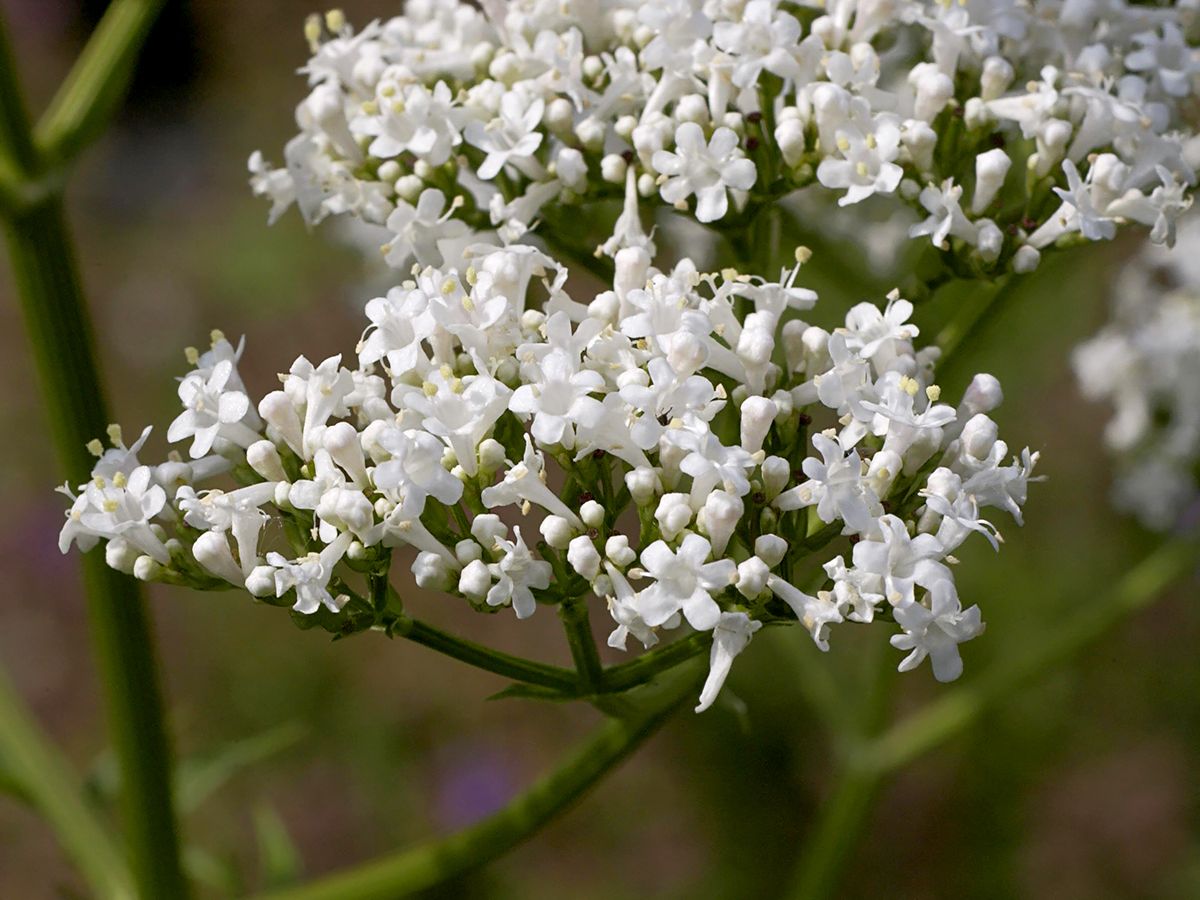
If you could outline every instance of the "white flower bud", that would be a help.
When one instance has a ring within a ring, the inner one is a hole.
[[[661,482],[658,474],[653,468],[639,467],[628,472],[625,476],[625,483],[635,504],[639,506],[645,506],[652,502],[662,489]]]
[[[914,112],[915,118],[931,123],[954,96],[954,81],[933,63],[919,63],[910,71],[907,81],[915,89]]]
[[[657,194],[658,190],[655,177],[651,174],[647,172],[643,172],[638,178],[637,183],[637,191],[639,195],[644,198],[648,198]]]
[[[998,438],[998,427],[995,422],[986,415],[981,413],[974,416],[964,426],[961,437],[962,447],[967,454],[978,460],[986,459],[991,452]]]
[[[938,140],[938,135],[930,125],[924,121],[914,120],[904,126],[901,132],[902,145],[906,148],[916,168],[922,172],[928,172],[933,169],[933,156]],[[916,190],[919,194],[919,184]]]
[[[744,512],[744,504],[740,498],[723,490],[715,490],[707,497],[703,508],[704,524],[712,544],[714,557],[722,556]]]
[[[987,373],[980,373],[975,375],[964,394],[960,408],[959,417],[965,419],[980,413],[987,413],[998,407],[1003,402],[1003,393],[999,380]]]
[[[570,133],[574,122],[574,108],[571,102],[563,97],[557,97],[545,107],[543,120],[547,128],[560,137]]]
[[[109,540],[105,548],[105,557],[106,563],[110,568],[129,575],[133,574],[135,564],[140,552],[123,539],[115,537]]]
[[[395,185],[397,196],[401,199],[411,204],[415,204],[426,186],[424,181],[418,176],[411,174],[406,174],[397,179]]]
[[[975,156],[976,185],[971,206],[972,212],[976,215],[982,214],[992,202],[1002,187],[1013,161],[1003,149],[995,148]]]
[[[556,515],[547,515],[540,524],[539,529],[543,538],[550,547],[560,550],[565,549],[575,535],[576,530],[566,518]]]
[[[594,500],[588,500],[580,508],[579,513],[580,517],[585,524],[592,528],[599,528],[604,524],[605,510],[603,506]]]
[[[1025,274],[1034,271],[1040,263],[1040,252],[1035,248],[1027,244],[1020,247],[1013,256],[1012,262],[1013,272],[1020,274]]]
[[[802,336],[809,325],[798,319],[792,319],[783,324],[781,335],[785,359],[789,372],[796,373],[803,369],[805,357],[805,347]]]
[[[588,117],[576,125],[575,130],[576,136],[585,149],[594,152],[600,152],[603,148],[606,129],[603,122],[594,117]]]
[[[277,449],[270,440],[261,440],[250,445],[246,451],[247,462],[254,471],[267,481],[279,482],[288,480]]]
[[[165,571],[165,567],[148,555],[141,555],[134,561],[133,572],[134,577],[143,582],[150,582],[158,580]]]
[[[752,454],[760,451],[767,434],[778,412],[778,408],[774,401],[761,396],[751,396],[742,403],[740,410],[740,436],[742,448]]]
[[[602,560],[591,539],[585,535],[581,535],[570,541],[567,550],[567,560],[576,573],[590,582],[599,574]]]
[[[482,560],[484,550],[477,541],[468,538],[458,541],[454,547],[454,555],[460,566],[465,566],[477,560]],[[488,546],[489,550],[495,544],[489,544]]]
[[[1004,235],[1001,229],[990,219],[982,219],[977,222],[977,249],[982,259],[986,262],[993,262],[998,259],[1002,250],[1004,239]]]
[[[977,131],[991,126],[994,118],[987,104],[980,97],[971,97],[965,103],[963,109],[963,120],[967,128],[973,131]]]
[[[614,124],[614,132],[621,138],[628,141],[631,138],[632,134],[638,123],[636,117],[627,114],[619,117]]]
[[[495,546],[496,542],[506,537],[508,528],[497,514],[478,514],[471,523],[471,533],[478,543],[489,550]]]
[[[403,172],[398,163],[394,160],[389,159],[383,162],[379,167],[377,174],[378,180],[393,185]]]
[[[325,430],[322,441],[325,448],[333,459],[350,477],[355,483],[361,486],[369,483],[365,467],[365,459],[358,432],[352,424],[343,421],[333,424]]]
[[[620,301],[614,291],[602,291],[587,306],[588,317],[604,323],[615,325],[620,315]]]
[[[289,500],[291,485],[286,481],[280,481],[275,484],[273,501],[276,506],[282,508],[291,508],[290,499]]]
[[[703,368],[709,358],[709,348],[699,336],[690,331],[680,329],[671,337],[666,356],[671,367],[680,378],[685,378]]]
[[[691,94],[683,97],[677,101],[674,113],[674,117],[678,123],[689,122],[694,122],[701,125],[707,124],[709,117],[709,111],[707,99],[697,94]]]
[[[623,156],[619,154],[608,154],[602,158],[600,169],[602,179],[606,182],[613,184],[620,184],[624,182],[628,166]]]
[[[244,584],[247,591],[253,596],[259,598],[276,596],[275,568],[268,565],[255,566],[245,579]]]
[[[465,566],[460,575],[458,585],[459,592],[472,599],[479,600],[485,597],[492,585],[492,577],[487,565],[481,560],[473,560]]]
[[[1004,58],[997,56],[992,56],[985,60],[981,76],[981,89],[980,96],[986,101],[997,99],[1004,93],[1012,82],[1014,77],[1014,71],[1012,65]]]
[[[208,531],[198,537],[191,548],[193,556],[203,569],[210,574],[239,586],[244,583],[245,575],[232,556],[227,536],[224,532]]]
[[[786,459],[778,456],[769,456],[764,459],[761,465],[761,474],[764,494],[770,502],[787,486],[791,478],[791,467]]]
[[[769,569],[773,569],[781,563],[786,555],[788,547],[788,542],[780,536],[773,534],[762,534],[756,540],[754,546],[754,552],[757,557],[763,560]]]
[[[637,558],[637,553],[630,546],[628,536],[621,534],[609,536],[605,544],[605,556],[617,566],[623,568],[631,564]]]
[[[774,137],[785,163],[789,166],[796,166],[803,158],[805,151],[805,128],[803,122],[794,117],[781,120],[775,129]]]
[[[478,451],[480,472],[485,475],[491,475],[505,467],[506,453],[503,445],[493,438],[487,438],[479,444]]]
[[[899,454],[894,451],[886,449],[880,449],[872,458],[869,465],[867,476],[872,488],[878,497],[882,498],[886,497],[896,479],[903,469],[904,461]]]
[[[411,568],[416,584],[423,589],[438,591],[449,591],[453,589],[455,571],[448,561],[440,554],[429,551],[423,551],[417,554]]]
[[[646,249],[639,247],[629,247],[619,250],[614,258],[614,290],[619,298],[625,298],[630,291],[642,289],[645,285],[651,262],[650,256]]]
[[[655,513],[655,517],[663,536],[667,540],[672,540],[691,524],[693,513],[688,495],[681,493],[666,493],[661,499]]]
[[[769,568],[765,562],[757,556],[753,556],[740,563],[737,568],[737,578],[736,587],[739,593],[748,599],[753,599],[759,596],[765,590],[770,573]]]

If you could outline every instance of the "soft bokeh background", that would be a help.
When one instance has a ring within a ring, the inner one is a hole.
[[[307,874],[326,872],[467,823],[495,808],[546,768],[598,719],[588,709],[485,699],[505,684],[413,646],[369,635],[338,643],[294,628],[286,614],[234,595],[152,591],[174,735],[190,772],[237,742],[241,756],[268,758],[237,773],[185,816],[190,862],[218,897],[261,884],[264,857],[286,869],[289,841]],[[128,433],[172,418],[183,346],[202,343],[213,326],[248,339],[242,372],[260,395],[299,352],[316,359],[354,347],[373,282],[359,255],[324,230],[310,236],[294,214],[268,230],[265,206],[248,195],[244,161],[255,147],[278,159],[304,85],[294,72],[307,56],[300,32],[307,3],[242,3],[172,3],[151,44],[128,111],[77,172],[69,199],[113,405]],[[851,866],[843,897],[1179,898],[1200,896],[1200,653],[1200,605],[1184,586],[1071,663],[1013,696],[966,734],[914,766],[886,789]],[[802,697],[800,654],[817,654],[805,634],[763,634],[736,666],[729,686],[747,705],[743,718],[721,708],[699,718],[684,714],[578,807],[523,847],[445,895],[500,898],[780,897],[831,776],[829,747]],[[989,632],[965,648],[968,680],[1095,598],[1154,543],[1108,509],[1108,468],[1098,439],[1104,413],[1077,398],[1065,351],[1102,321],[1106,288],[1127,247],[1117,245],[1059,262],[994,327],[976,367],[1001,376],[1008,398],[998,417],[1005,438],[1041,449],[1048,482],[1033,489],[1024,530],[1007,523],[999,558],[980,540],[962,557],[960,593],[985,609]],[[0,261],[0,497],[0,657],[41,720],[90,779],[100,803],[110,779],[75,561],[55,549],[63,505],[15,298]],[[44,105],[104,3],[0,0],[15,39],[32,107]],[[48,831],[19,805],[0,797],[0,897],[58,898],[79,888]],[[566,663],[568,656],[554,615],[476,617],[433,599],[422,613],[511,650]],[[886,639],[881,632],[843,626],[823,664],[851,683],[862,654]],[[894,709],[909,710],[943,691],[924,670],[899,680]],[[849,272],[821,278],[824,314],[832,318],[857,299]],[[398,5],[358,0],[344,5],[353,22],[396,13]],[[164,451],[161,427],[150,450]]]

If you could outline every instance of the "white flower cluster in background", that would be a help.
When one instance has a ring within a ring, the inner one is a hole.
[[[955,550],[976,531],[995,546],[1000,536],[983,514],[988,506],[1006,511],[1018,521],[1037,455],[1026,450],[1013,459],[988,413],[1002,400],[996,379],[979,374],[956,406],[944,402],[933,375],[937,349],[915,350],[910,304],[893,293],[884,307],[858,303],[832,333],[799,319],[817,297],[795,284],[805,253],[775,281],[734,272],[704,273],[688,259],[663,272],[636,246],[619,251],[614,285],[584,304],[565,293],[566,271],[535,247],[474,245],[454,265],[413,267],[412,278],[366,305],[367,328],[353,358],[296,359],[277,389],[253,401],[238,372],[242,350],[215,332],[210,350],[188,352],[193,368],[179,382],[183,410],[166,434],[186,451],[157,466],[139,459],[146,434],[128,448],[115,428],[89,482],[74,492],[60,544],[86,549],[103,540],[109,565],[142,578],[212,588],[234,586],[339,628],[384,626],[392,600],[386,581],[396,548],[407,548],[415,583],[459,597],[480,610],[508,607],[525,619],[543,605],[594,597],[614,619],[609,645],[623,649],[630,635],[646,648],[683,625],[713,636],[711,672],[699,708],[711,705],[736,655],[763,624],[798,622],[824,650],[833,623],[894,621],[904,671],[929,657],[937,679],[954,679],[963,669],[957,646],[983,631],[979,608],[961,604],[952,572]]]
[[[1117,464],[1114,500],[1119,508],[1132,512],[1148,527],[1166,531],[1200,498],[1200,246],[1200,220],[1192,215],[1181,223],[1178,246],[1170,254],[1151,246],[1125,265],[1115,285],[1112,317],[1100,332],[1076,349],[1072,361],[1084,395],[1111,403],[1115,410],[1104,435]]]
[[[830,0],[787,3],[774,0],[483,0],[479,8],[457,0],[410,0],[403,15],[353,31],[339,11],[310,19],[306,30],[313,56],[303,69],[312,90],[295,111],[300,132],[285,147],[285,168],[272,168],[258,152],[250,160],[254,190],[272,201],[272,220],[294,202],[308,222],[347,213],[377,227],[390,264],[442,265],[483,230],[511,241],[553,216],[619,197],[627,179],[640,196],[721,228],[741,228],[762,208],[811,183],[836,194],[844,207],[883,194],[920,214],[908,236],[930,241],[977,274],[1032,270],[1045,249],[1061,241],[1108,239],[1122,223],[1142,223],[1155,241],[1170,243],[1195,178],[1183,148],[1193,136],[1200,57],[1187,36],[1197,17],[1195,0],[1163,6],[1114,0]]]

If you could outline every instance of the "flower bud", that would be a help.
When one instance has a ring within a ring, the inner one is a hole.
[[[484,549],[477,541],[467,538],[457,542],[454,546],[454,556],[460,566],[465,566],[477,560],[482,560]],[[489,544],[489,551],[494,544]]]
[[[322,443],[332,458],[350,477],[355,483],[361,486],[368,484],[368,479],[365,467],[365,458],[357,429],[351,423],[343,421],[329,426],[324,432]]]
[[[121,538],[115,537],[109,540],[105,548],[105,559],[108,566],[117,571],[127,574],[133,574],[135,562],[142,553]]]
[[[714,556],[722,556],[744,512],[744,504],[740,498],[723,490],[715,490],[707,497],[703,508],[704,524],[713,547]]]
[[[203,569],[210,574],[239,586],[244,583],[245,575],[235,561],[232,555],[226,534],[218,531],[208,531],[198,537],[191,548],[193,556]]]
[[[440,554],[429,551],[421,551],[416,557],[412,565],[412,571],[416,583],[420,588],[428,590],[445,591],[451,590],[454,585],[454,569],[446,559]]]
[[[471,523],[470,531],[472,535],[478,543],[489,550],[494,547],[497,541],[506,537],[508,529],[498,515],[489,513],[477,515]]]
[[[598,152],[602,150],[606,131],[605,124],[594,117],[588,117],[576,125],[575,130],[576,136],[584,148],[592,152]]]
[[[553,548],[558,550],[565,549],[575,535],[576,530],[566,518],[556,515],[547,515],[540,524],[539,529],[546,543]]]
[[[1003,247],[1004,235],[1000,228],[991,220],[983,219],[976,223],[978,227],[976,245],[981,258],[988,263],[995,262],[999,257]]]
[[[754,546],[754,554],[763,561],[769,569],[773,569],[783,561],[788,548],[788,541],[775,534],[762,534],[756,540]]]
[[[662,489],[659,475],[653,468],[639,467],[628,472],[625,476],[625,483],[635,504],[639,506],[645,506],[652,502]]]
[[[1035,248],[1027,244],[1020,247],[1015,253],[1012,261],[1013,271],[1019,274],[1025,274],[1034,271],[1038,266],[1040,262],[1040,252]]]
[[[479,472],[484,475],[491,475],[505,467],[506,459],[506,453],[503,445],[493,438],[487,438],[478,445]]]
[[[487,565],[481,560],[473,560],[466,565],[460,574],[458,589],[464,596],[476,600],[482,600],[492,586],[492,577]]]
[[[605,544],[605,556],[618,567],[623,568],[631,564],[637,557],[636,552],[630,547],[628,537],[622,534],[617,534],[609,537]]]
[[[255,567],[245,579],[244,584],[247,591],[254,597],[261,598],[277,596],[275,576],[276,571],[274,567],[267,565],[260,565]]]
[[[624,182],[628,166],[624,157],[618,154],[608,154],[602,158],[600,170],[602,179],[607,183],[620,184]]]
[[[768,501],[773,500],[787,485],[791,478],[791,467],[786,459],[776,456],[769,456],[764,459],[761,465],[761,471],[763,486],[763,491]]]
[[[742,448],[752,454],[762,449],[762,445],[778,411],[778,407],[773,401],[761,396],[753,396],[746,399],[741,405],[740,436]]]
[[[574,108],[571,102],[563,97],[557,97],[548,104],[545,108],[543,120],[547,128],[560,138],[570,133],[574,120]]]
[[[605,511],[603,506],[594,500],[588,500],[580,508],[579,513],[580,517],[585,524],[592,528],[599,528],[603,526],[605,517]]]
[[[259,475],[267,481],[278,482],[286,482],[288,479],[276,447],[271,441],[263,439],[252,444],[246,449],[246,457],[248,465]]]
[[[765,562],[757,556],[753,556],[740,563],[737,568],[737,576],[736,589],[746,598],[752,600],[760,595],[766,587],[769,574],[769,568]]]
[[[601,557],[590,538],[585,535],[581,535],[571,540],[567,549],[567,560],[576,573],[590,582],[599,574],[601,563]]]
[[[694,122],[701,125],[707,124],[709,117],[708,103],[706,98],[696,94],[690,94],[679,99],[676,104],[674,112],[674,117],[678,123],[689,122]]]
[[[693,514],[688,495],[681,493],[666,493],[661,499],[655,513],[655,518],[665,539],[672,540],[691,524]]]
[[[972,417],[964,427],[961,437],[962,445],[965,452],[972,457],[978,460],[986,459],[991,452],[998,438],[998,427],[995,422],[986,415],[981,413]]]
[[[980,96],[986,101],[997,99],[1004,93],[1012,82],[1014,77],[1014,71],[1012,65],[1004,58],[997,56],[993,56],[986,59],[984,63],[980,80],[981,84]]]
[[[780,121],[775,130],[774,137],[786,164],[793,167],[799,164],[803,158],[805,151],[805,130],[803,122],[796,118],[789,118]]]
[[[709,349],[706,343],[697,335],[693,332],[681,329],[672,336],[667,352],[667,360],[676,374],[683,378],[693,374],[703,368],[709,358]]]
[[[999,406],[1003,400],[1003,393],[999,380],[990,374],[980,373],[975,375],[965,392],[959,410],[959,417],[965,419],[976,414],[990,412]]]
[[[141,581],[150,582],[158,580],[162,576],[165,571],[165,567],[148,555],[141,555],[134,561],[133,572],[134,577]]]
[[[981,215],[992,202],[1002,187],[1013,161],[1003,149],[995,148],[975,156],[976,184],[971,206],[972,214]]]

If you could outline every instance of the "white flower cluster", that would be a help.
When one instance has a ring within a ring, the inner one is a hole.
[[[1074,351],[1073,365],[1085,396],[1110,402],[1115,410],[1104,435],[1117,463],[1114,503],[1120,508],[1134,513],[1148,528],[1169,530],[1200,497],[1200,248],[1200,219],[1190,216],[1180,225],[1180,244],[1171,254],[1150,246],[1124,267],[1115,287],[1112,318],[1101,331]]]
[[[340,627],[380,626],[393,547],[415,549],[411,570],[418,585],[458,595],[480,610],[508,606],[522,619],[541,605],[603,597],[616,625],[608,644],[623,649],[630,634],[648,648],[681,624],[713,635],[712,668],[699,708],[712,703],[735,656],[764,623],[799,621],[823,650],[831,623],[894,620],[905,671],[929,656],[937,679],[954,679],[962,669],[958,645],[983,631],[978,608],[961,606],[950,567],[955,549],[975,531],[995,545],[1000,537],[981,511],[991,505],[1020,518],[1037,453],[1012,459],[988,414],[1002,399],[996,379],[977,375],[957,407],[943,404],[932,374],[938,350],[914,351],[910,303],[893,294],[884,308],[861,302],[832,333],[800,320],[817,296],[795,284],[805,254],[775,282],[734,272],[703,273],[688,259],[663,272],[637,247],[620,251],[614,287],[583,304],[566,295],[566,270],[534,247],[475,245],[456,266],[414,268],[412,278],[366,305],[368,324],[351,367],[336,355],[316,364],[300,356],[274,390],[253,403],[238,373],[241,351],[216,332],[208,352],[188,351],[193,368],[179,383],[183,411],[167,430],[169,441],[188,443],[187,455],[153,467],[138,460],[145,434],[130,448],[114,430],[88,484],[78,487],[61,536],[62,549],[105,541],[109,565],[142,577],[212,588],[232,585]],[[220,475],[227,488],[201,486]],[[371,583],[366,600],[353,585]]]
[[[272,201],[272,219],[294,202],[309,223],[343,212],[380,227],[390,264],[440,265],[480,232],[492,228],[511,241],[551,214],[587,204],[592,219],[629,179],[639,195],[728,229],[742,227],[762,208],[811,183],[838,193],[842,206],[888,194],[923,217],[909,235],[930,240],[976,274],[1034,269],[1044,249],[1062,240],[1111,238],[1121,222],[1143,223],[1156,241],[1169,243],[1195,177],[1183,154],[1200,76],[1200,55],[1185,37],[1196,16],[1196,0],[1161,6],[1117,0],[701,0],[484,0],[479,8],[458,0],[410,0],[403,15],[353,31],[339,11],[310,19],[306,31],[314,55],[304,69],[312,90],[296,110],[300,133],[285,147],[286,168],[272,169],[258,152],[250,160],[254,190]]]

